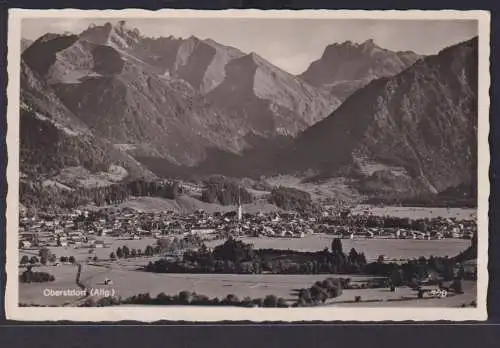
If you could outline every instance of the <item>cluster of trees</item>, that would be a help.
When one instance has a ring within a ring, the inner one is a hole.
[[[39,250],[40,263],[43,265],[46,265],[48,261],[49,262],[54,263],[57,259],[56,255],[51,252],[51,250],[45,247],[44,247]]]
[[[73,264],[76,263],[75,257],[73,256],[68,256],[70,257],[65,256],[61,256],[60,258],[60,262],[64,262],[62,263],[68,262]]]
[[[30,103],[30,111],[25,108],[21,108],[20,113],[20,133],[23,140],[20,145],[20,163],[21,171],[30,177],[35,178],[46,175],[50,176],[55,175],[64,167],[75,166],[83,166],[94,172],[105,171],[108,169],[110,164],[108,155],[87,138],[69,136],[59,130],[53,123],[44,121],[40,119],[36,116],[36,112],[48,116],[42,108],[37,107],[34,103]],[[31,61],[37,65],[40,60],[38,54],[36,58],[32,57]]]
[[[419,287],[420,282],[425,280],[428,284],[441,285],[445,282],[456,281],[469,278],[461,266],[457,270],[456,263],[453,259],[446,257],[434,257],[432,256],[428,258],[422,257],[418,259],[410,260],[402,264],[390,263],[386,263],[379,261],[367,264],[363,271],[366,274],[384,276],[388,278],[388,285],[392,288],[400,286],[408,286],[415,289]]]
[[[56,279],[55,278],[54,276],[48,273],[44,272],[34,272],[31,267],[28,267],[28,269],[22,273],[19,277],[19,281],[23,283],[40,282],[52,282]]]
[[[166,198],[171,199],[175,199],[180,196],[183,192],[182,186],[176,181],[168,182],[152,181],[137,180],[126,183],[126,187],[129,194],[135,196],[152,196]]]
[[[36,256],[32,256],[31,258],[24,254],[20,261],[21,266],[22,265],[26,265],[29,264],[34,265],[40,263],[40,261],[38,257]]]
[[[471,240],[471,244],[467,249],[456,256],[454,257],[454,261],[457,262],[464,262],[464,261],[477,259],[477,249],[478,243],[477,238],[477,234],[474,234],[473,238]]]
[[[116,249],[116,253],[111,252],[110,257],[112,259],[116,259],[116,258],[120,259],[124,259],[134,257],[142,256],[143,254],[148,255],[146,256],[151,256],[157,253],[152,246],[148,245],[145,249],[144,253],[141,249],[137,249],[133,248],[131,250],[128,246],[124,245],[126,246],[119,247]]]
[[[343,216],[337,217],[327,217],[320,220],[324,224],[336,226],[347,226],[367,228],[391,228],[408,229],[417,231],[426,232],[431,229],[443,226],[447,223],[440,218],[428,219],[415,219],[386,216],[364,215],[360,215],[348,216],[347,214],[343,214]]]
[[[264,249],[254,250],[251,244],[229,238],[226,242],[218,246],[212,252],[203,245],[199,250],[184,253],[183,260],[175,260],[161,259],[155,262],[151,262],[145,267],[145,271],[159,273],[206,273],[251,274],[270,273],[279,274],[366,274],[380,277],[373,279],[362,286],[366,288],[396,287],[405,285],[417,289],[422,281],[437,284],[458,279],[468,279],[467,273],[461,268],[457,269],[455,260],[447,257],[435,257],[414,259],[401,264],[384,262],[384,258],[380,256],[376,262],[367,263],[365,255],[352,248],[348,254],[343,253],[341,239],[334,239],[330,250],[326,249],[316,252],[305,252],[286,250]],[[350,284],[343,284],[344,289]]]
[[[311,287],[307,289],[300,289],[298,292],[298,297],[297,304],[299,307],[317,305],[325,302],[329,299],[339,297],[342,293],[343,289],[347,287],[351,279],[337,278],[328,278],[323,281],[318,281]]]
[[[116,251],[110,253],[110,259],[114,260],[117,259],[124,259],[134,257],[148,256],[148,257],[165,253],[178,251],[187,248],[192,248],[199,247],[202,243],[198,236],[189,236],[183,239],[174,238],[173,240],[168,239],[158,239],[156,246],[148,245],[143,250],[139,248],[130,248],[126,245],[117,248]]]
[[[341,239],[335,239],[332,244],[332,251],[327,249],[317,252],[304,252],[288,250],[264,249],[254,250],[252,245],[243,242],[230,237],[226,242],[216,247],[211,252],[204,245],[196,251],[185,252],[182,260],[172,260],[162,259],[155,262],[150,262],[144,270],[151,272],[164,273],[213,273],[246,274],[259,274],[264,272],[278,274],[320,274],[343,273],[360,273],[366,264],[366,258],[363,253],[359,253],[354,249],[347,255],[343,253]]]
[[[208,203],[218,203],[222,205],[233,205],[239,202],[243,204],[250,203],[253,201],[253,197],[245,188],[241,187],[236,183],[224,178],[213,177],[204,182],[205,187],[202,193],[201,200]]]
[[[280,186],[272,190],[268,198],[269,203],[274,204],[280,208],[289,211],[296,211],[306,215],[316,214],[319,210],[319,208],[312,200],[311,195],[307,192],[299,190],[295,188],[286,187]]]
[[[177,294],[172,296],[161,293],[155,297],[151,297],[149,293],[144,293],[133,296],[126,299],[119,299],[110,297],[102,298],[96,301],[90,298],[81,306],[86,307],[95,307],[110,306],[122,304],[147,305],[186,305],[209,306],[227,306],[250,307],[289,307],[285,299],[274,295],[268,295],[263,298],[257,298],[253,299],[249,297],[240,300],[236,295],[230,294],[221,299],[216,297],[214,298],[188,291],[182,291]]]
[[[444,207],[477,208],[477,185],[465,184],[461,184],[457,186],[449,188],[436,194],[425,194],[415,195],[412,197],[402,197],[398,196],[372,197],[364,201],[365,204],[380,204],[408,206],[423,206]]]
[[[20,199],[21,203],[28,207],[32,208],[39,207],[56,212],[62,208],[72,208],[88,202],[88,201],[73,194],[70,194],[66,191],[48,187],[43,187],[42,183],[37,181],[27,182],[21,181],[19,186],[20,188]]]
[[[88,188],[79,187],[72,191],[68,191],[46,188],[40,182],[20,183],[20,190],[21,202],[29,206],[42,206],[45,208],[62,208],[69,209],[90,203],[93,203],[99,206],[107,204],[117,204],[126,200],[131,196],[151,196],[172,199],[179,197],[183,192],[182,187],[178,182],[174,181],[170,182],[158,181],[132,180],[127,182],[118,183],[107,186]]]
[[[43,248],[39,250],[39,256],[32,256],[31,258],[24,254],[20,261],[20,265],[27,265],[29,264],[34,265],[39,263],[45,266],[48,262],[53,263],[57,263],[57,256],[51,252],[49,248]],[[61,256],[59,259],[60,262],[67,263],[65,262],[75,263],[76,261],[74,256]]]
[[[81,199],[85,199],[99,206],[105,204],[115,204],[123,202],[131,196],[151,196],[171,199],[175,199],[183,193],[181,185],[177,182],[147,181],[139,179],[122,183],[112,184],[114,185],[92,188],[79,188],[75,194]]]

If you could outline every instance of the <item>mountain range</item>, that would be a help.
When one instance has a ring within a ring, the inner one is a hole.
[[[23,41],[21,85],[21,170],[28,177],[52,178],[68,167],[81,167],[92,173],[105,173],[113,166],[120,166],[130,176],[148,177],[213,173],[236,176],[262,176],[291,173],[314,180],[338,176],[351,178],[357,189],[367,194],[399,188],[401,192],[413,194],[439,192],[450,187],[474,181],[476,157],[477,39],[446,49],[434,56],[424,57],[412,52],[394,52],[380,48],[371,40],[359,44],[350,42],[328,45],[322,56],[303,73],[295,76],[279,68],[255,53],[247,53],[209,39],[164,37],[148,38],[121,21],[100,26],[91,26],[80,34],[46,34],[33,42]]]
[[[377,46],[372,39],[360,43],[352,43],[350,40],[343,43],[335,43],[326,47],[321,58],[311,63],[307,70],[299,76],[300,78],[314,86],[323,88],[336,97],[343,101],[352,93],[375,79],[394,76],[412,65],[423,57],[411,51],[399,52],[394,52]]]
[[[395,194],[400,191],[407,194],[437,193],[463,184],[477,187],[477,84],[478,74],[477,37],[466,42],[442,50],[439,54],[422,59],[409,68],[394,76],[377,79],[356,92],[328,117],[304,131],[296,140],[273,161],[275,167],[284,172],[296,171],[300,172],[313,171],[317,177],[345,176],[358,180],[358,189],[370,193],[384,191]]]

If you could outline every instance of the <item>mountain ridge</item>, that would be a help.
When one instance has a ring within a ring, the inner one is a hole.
[[[80,166],[103,172],[112,165],[122,165],[133,175],[181,176],[219,174],[242,177],[281,174],[297,174],[313,180],[338,176],[348,178],[362,194],[435,194],[474,181],[474,121],[477,86],[473,72],[475,50],[473,41],[444,49],[435,56],[422,57],[411,52],[393,52],[378,47],[374,42],[333,44],[326,47],[322,57],[299,76],[288,73],[253,52],[247,53],[209,39],[164,37],[150,38],[120,22],[113,25],[91,26],[78,35],[46,34],[28,46],[23,53],[22,98],[27,107],[23,110],[24,132],[41,142],[28,142],[23,153],[27,156],[26,171],[37,166],[37,156],[28,155],[45,141],[34,132],[40,125],[53,127],[46,133],[59,135],[49,153],[64,158],[49,172],[53,174],[67,166]],[[466,154],[460,159],[453,151]],[[453,176],[454,167],[461,174]]]
[[[96,134],[115,144],[129,144],[130,154],[162,157],[177,165],[193,166],[205,159],[209,150],[218,149],[232,153],[240,153],[251,145],[244,139],[251,134],[266,138],[284,134],[293,136],[328,114],[336,103],[328,100],[321,93],[253,53],[245,54],[237,49],[219,44],[212,40],[166,38],[145,38],[137,29],[129,29],[123,21],[114,25],[107,23],[101,26],[91,26],[79,35],[64,35],[46,34],[32,44],[22,55],[26,63],[48,82],[65,105]],[[234,107],[234,100],[242,101]]]
[[[415,191],[411,194],[436,193],[448,188],[477,180],[477,38],[441,50],[439,54],[427,57],[394,77],[374,80],[353,94],[336,110],[328,117],[304,131],[279,159],[281,171],[305,171],[314,169],[319,177],[345,175],[358,179],[358,187],[365,192],[376,191],[385,186],[387,191]]]
[[[306,70],[299,77],[314,86],[323,88],[343,101],[353,92],[373,80],[378,78],[394,76],[414,64],[424,57],[411,51],[400,51],[394,52],[376,45],[372,38],[361,43],[354,43],[350,41],[330,44],[325,48],[321,57],[317,60],[312,62]]]

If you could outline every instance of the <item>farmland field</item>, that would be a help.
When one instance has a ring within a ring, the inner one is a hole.
[[[345,290],[342,295],[331,302],[332,305],[350,307],[354,306],[363,307],[451,307],[459,307],[463,304],[469,304],[473,301],[477,301],[477,297],[476,282],[472,281],[463,281],[463,287],[464,293],[459,295],[451,296],[444,298],[428,298],[420,299],[416,298],[415,292],[407,287],[397,288],[396,292],[391,292],[387,289]],[[362,300],[367,302],[352,303],[354,296],[361,296]],[[410,299],[405,301],[401,301],[402,297]]]
[[[23,283],[19,283],[19,302],[23,303],[43,305],[62,305],[68,302],[76,301],[79,297],[56,297],[44,296],[43,291],[46,289],[79,289],[76,284],[76,279],[77,267],[74,265],[62,265],[58,267],[36,267],[35,271],[43,272],[47,272],[54,275],[56,281],[48,283],[33,283],[27,284]]]
[[[379,255],[384,255],[386,259],[408,259],[417,258],[421,256],[447,256],[452,257],[467,249],[470,245],[470,240],[456,239],[430,240],[381,239],[342,239],[343,251],[348,253],[351,248],[355,248],[359,252],[364,252],[367,260],[376,260]],[[333,240],[335,236],[320,234],[308,235],[303,238],[274,238],[268,237],[250,238],[241,238],[244,242],[253,244],[256,249],[264,248],[285,249],[303,251],[318,251],[322,250],[326,247],[330,248]],[[221,241],[213,241],[206,244],[211,248],[221,243]]]
[[[224,297],[232,293],[241,299],[246,297],[255,298],[262,298],[271,294],[285,299],[290,304],[294,302],[296,298],[295,290],[311,286],[315,281],[327,279],[328,275],[242,275],[220,274],[161,274],[142,272],[124,268],[88,266],[84,266],[82,273],[82,280],[88,287],[95,288],[112,289],[116,291],[115,295],[124,298],[143,293],[149,293],[153,298],[162,292],[169,295],[173,295],[185,290],[191,291],[211,297]],[[335,305],[378,306],[382,305],[401,306],[430,305],[440,307],[457,307],[464,303],[469,303],[475,299],[475,289],[472,282],[464,282],[465,294],[443,299],[420,300],[416,298],[416,292],[406,287],[398,288],[396,292],[391,292],[387,289],[371,289],[345,290],[341,296],[332,300],[328,304]],[[44,289],[49,288],[56,289],[77,288],[74,282],[76,267],[72,266],[61,266],[56,269],[49,270],[56,276],[56,282],[48,284],[20,284],[20,303],[26,303],[44,305],[59,305],[77,300],[77,298],[51,297],[42,296]],[[354,275],[342,275],[342,277],[350,277],[353,282],[365,280],[371,277]],[[361,296],[363,301],[377,301],[379,302],[353,303],[355,296]],[[114,285],[102,285],[106,278],[112,279]],[[400,301],[404,297],[411,299],[410,301]]]
[[[379,207],[367,205],[359,205],[351,211],[355,214],[361,214],[367,211],[376,216],[390,216],[395,217],[417,219],[442,217],[443,218],[472,219],[475,219],[477,215],[477,209],[469,208],[453,208],[431,207],[393,207],[389,206],[385,207]]]

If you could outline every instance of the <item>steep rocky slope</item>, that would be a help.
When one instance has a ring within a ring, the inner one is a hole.
[[[166,38],[144,38],[133,47],[132,54],[137,57],[158,69],[158,73],[187,81],[194,89],[204,94],[209,92],[223,82],[225,75],[225,67],[231,61],[245,55],[244,53],[235,48],[222,45],[210,39],[205,40],[201,40],[193,36],[187,39],[175,38],[171,36]]]
[[[243,121],[254,134],[294,135],[327,116],[339,103],[335,98],[328,99],[317,89],[274,66],[255,53],[252,53],[232,61],[226,66],[226,79],[207,95],[208,98]]]
[[[394,195],[399,193],[417,195],[439,192],[465,184],[475,185],[477,178],[477,38],[442,50],[438,55],[427,57],[394,77],[375,80],[348,98],[333,114],[303,132],[292,145],[274,161],[274,167],[283,172],[299,172],[314,171],[317,178],[336,176],[346,176],[356,180],[356,187],[365,193]]]
[[[304,80],[314,86],[324,88],[332,95],[343,101],[351,94],[371,81],[378,78],[394,76],[412,65],[422,57],[410,51],[406,52],[394,52],[380,47],[375,44],[373,40],[369,40],[359,44],[348,41],[341,43],[332,44],[326,47],[321,58],[313,62],[304,73],[299,76]]]
[[[95,136],[82,121],[63,105],[50,86],[45,83],[22,60],[21,65],[21,96],[20,119],[20,169],[26,179],[38,180],[51,178],[65,168],[79,166],[94,172],[107,172],[112,165],[123,166],[131,177],[152,177],[152,174],[127,154],[115,148],[105,140]]]
[[[326,98],[315,88],[286,73],[254,54],[247,55],[234,48],[224,46],[210,40],[143,37],[137,29],[129,29],[123,21],[114,25],[92,26],[79,35],[61,35],[47,34],[31,45],[23,54],[26,63],[51,86],[64,105],[96,135],[140,158],[165,160],[174,165],[193,166],[206,160],[209,154],[218,151],[229,154],[239,154],[253,146],[247,139],[255,137],[270,138],[286,135],[294,135],[327,115],[338,104],[335,100]]]

